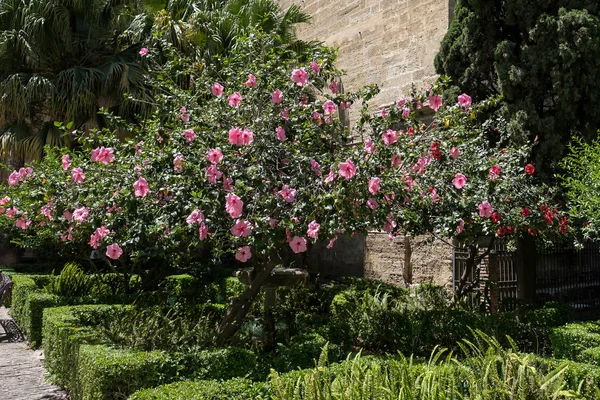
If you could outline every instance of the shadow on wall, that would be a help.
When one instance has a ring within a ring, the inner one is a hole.
[[[5,233],[0,233],[0,265],[11,265],[19,263],[20,260],[19,251],[18,249],[10,245],[10,240]]]
[[[362,235],[352,236],[340,236],[331,250],[326,248],[328,242],[319,242],[313,246],[309,260],[309,272],[313,275],[317,274],[322,278],[337,278],[347,276],[364,277],[402,286],[409,286],[413,284],[430,283],[450,288],[452,287],[452,248],[446,244],[439,241],[429,241],[424,237],[411,238],[405,241],[401,236],[390,242],[387,233],[372,232],[366,238]]]

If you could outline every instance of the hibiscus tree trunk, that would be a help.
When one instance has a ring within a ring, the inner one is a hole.
[[[479,273],[474,273],[474,278],[470,283],[469,280],[473,271],[477,271],[480,267],[481,262],[488,256],[493,248],[495,240],[495,237],[492,236],[486,249],[480,254],[480,249],[477,244],[477,240],[469,245],[469,256],[466,261],[466,266],[460,278],[450,305],[454,305],[464,298],[469,293],[475,288],[478,287],[480,282]]]
[[[218,344],[226,344],[240,328],[242,323],[247,315],[254,301],[258,295],[263,285],[271,274],[275,266],[275,262],[270,262],[257,268],[257,272],[251,283],[239,297],[232,299],[229,306],[227,313],[219,323],[217,341]]]

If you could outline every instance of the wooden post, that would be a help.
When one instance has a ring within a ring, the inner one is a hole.
[[[491,313],[495,314],[499,311],[500,301],[500,296],[499,283],[500,277],[496,249],[492,249],[488,257],[488,282],[490,302],[491,309]]]
[[[530,301],[535,301],[536,295],[536,278],[537,254],[534,240],[529,235],[525,234],[518,244],[518,255],[516,264],[517,274],[517,298]]]
[[[404,258],[403,279],[405,284],[408,285],[412,284],[413,277],[412,262],[411,264],[412,250],[410,236],[405,234],[404,237]]]

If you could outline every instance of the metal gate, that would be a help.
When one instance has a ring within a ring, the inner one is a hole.
[[[479,288],[480,293],[484,291],[486,283],[490,278],[490,273],[498,275],[493,280],[497,282],[497,299],[491,299],[492,302],[502,302],[504,299],[517,297],[517,272],[515,267],[517,259],[516,252],[509,252],[505,241],[496,239],[492,250],[488,256],[482,260],[479,270],[480,283]],[[466,268],[466,263],[469,253],[467,246],[463,243],[458,243],[453,252],[453,287],[456,288],[460,281],[460,279]],[[480,238],[480,254],[483,254],[486,244],[489,238]],[[472,283],[476,278],[477,271],[473,270],[467,280],[468,283]],[[471,304],[475,299],[471,298]]]
[[[560,301],[568,304],[574,308],[579,318],[597,318],[600,314],[600,245],[596,243],[586,243],[584,249],[577,249],[570,245],[555,245],[551,248],[538,251],[536,263],[536,299],[541,303],[549,301]]]
[[[535,260],[529,265],[523,265],[524,268],[535,268],[535,280],[531,279],[527,284],[535,286],[535,301],[540,305],[549,301],[558,301],[568,304],[574,308],[578,318],[600,318],[600,243],[587,243],[583,249],[577,249],[570,245],[556,244],[549,248],[535,252]],[[509,252],[505,242],[496,238],[493,249],[488,256],[484,259],[480,267],[480,284],[478,288],[481,293],[485,289],[485,282],[493,278],[497,283],[496,299],[490,300],[499,302],[511,298],[517,298],[518,272],[517,266],[524,262],[520,252]],[[468,249],[465,244],[459,243],[454,250],[453,265],[453,282],[455,290],[459,283],[460,277],[465,270],[468,256]],[[476,278],[475,270],[468,279],[469,284]],[[481,239],[480,247],[485,246],[485,238]],[[472,298],[471,303],[476,298],[481,300],[481,296]],[[491,272],[497,276],[489,277]]]

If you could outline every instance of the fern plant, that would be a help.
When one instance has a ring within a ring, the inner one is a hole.
[[[56,295],[69,298],[74,297],[81,297],[89,294],[94,284],[92,276],[88,275],[74,263],[67,263],[61,272],[58,276],[53,276],[49,284],[44,287],[45,292]]]

